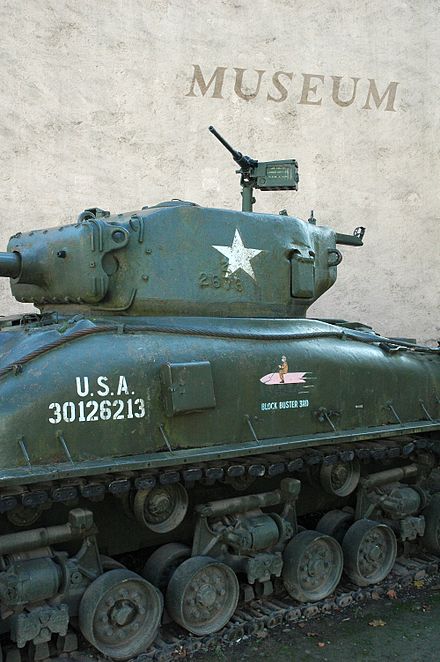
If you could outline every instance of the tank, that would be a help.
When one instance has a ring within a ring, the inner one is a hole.
[[[294,159],[260,162],[236,151],[210,126],[238,164],[242,190],[242,210],[213,209],[176,199],[132,212],[114,214],[96,207],[81,212],[76,223],[14,235],[0,258],[0,275],[8,277],[16,300],[34,304],[39,313],[0,318],[0,593],[2,650],[7,660],[41,659],[86,645],[114,660],[126,660],[148,651],[164,624],[164,611],[180,632],[203,637],[223,630],[235,612],[259,597],[287,592],[294,604],[320,604],[335,592],[343,576],[358,588],[380,583],[390,574],[398,554],[440,554],[440,498],[435,489],[440,437],[440,350],[409,339],[384,337],[365,324],[337,319],[308,319],[307,309],[334,284],[342,257],[340,247],[359,248],[363,245],[364,227],[349,235],[318,225],[312,212],[307,222],[282,212],[267,215],[253,211],[254,191],[297,190],[298,166]]]

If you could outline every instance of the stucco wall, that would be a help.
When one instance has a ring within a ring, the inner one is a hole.
[[[354,0],[272,0],[200,2],[193,0],[33,0],[28,3],[3,0],[0,5],[2,36],[0,47],[0,167],[1,249],[14,231],[73,221],[79,211],[90,205],[121,212],[175,196],[214,206],[239,207],[239,188],[232,161],[206,130],[213,123],[237,148],[260,159],[296,157],[300,167],[300,191],[295,194],[258,193],[257,210],[277,211],[285,207],[292,213],[307,219],[311,208],[320,222],[349,233],[359,224],[367,227],[364,249],[345,248],[337,285],[313,308],[314,315],[357,319],[374,324],[383,333],[405,335],[433,341],[440,336],[439,166],[440,8],[434,0]],[[0,281],[1,314],[25,310],[10,297],[7,280]]]

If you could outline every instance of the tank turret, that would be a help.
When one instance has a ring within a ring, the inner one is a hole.
[[[134,213],[88,218],[72,225],[16,234],[9,242],[8,251],[0,259],[0,274],[11,278],[12,293],[18,301],[29,302],[42,309],[89,309],[138,315],[148,314],[303,317],[309,306],[336,281],[336,266],[342,261],[337,243],[361,244],[357,236],[340,236],[331,229],[285,215],[260,214],[205,208],[184,201],[171,201]]]
[[[82,211],[75,224],[13,235],[9,243],[7,252],[0,257],[0,276],[10,276],[12,292],[18,301],[32,303],[40,308],[69,312],[91,310],[106,314],[227,316],[244,317],[304,317],[309,306],[335,282],[337,266],[342,258],[336,244],[362,245],[363,229],[358,228],[353,236],[338,234],[329,228],[317,226],[312,213],[308,223],[289,215],[284,210],[278,214],[261,214],[253,212],[253,190],[296,190],[298,181],[297,164],[294,160],[259,162],[236,151],[211,127],[212,131],[231,152],[240,169],[242,192],[242,211],[204,208],[190,202],[173,200],[132,213],[116,214],[97,208]]]

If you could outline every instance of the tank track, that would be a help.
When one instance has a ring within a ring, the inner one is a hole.
[[[152,488],[156,485],[167,485],[181,482],[190,488],[198,482],[206,486],[229,479],[252,478],[271,478],[284,475],[301,473],[311,467],[334,464],[338,462],[350,462],[355,458],[364,463],[408,458],[414,452],[428,450],[436,452],[437,448],[435,442],[431,439],[407,436],[398,438],[380,439],[335,446],[322,446],[318,448],[304,448],[283,453],[248,456],[243,459],[193,464],[173,470],[137,471],[101,475],[88,479],[70,479],[56,480],[50,483],[36,483],[16,488],[9,487],[6,492],[0,495],[0,514],[9,512],[20,506],[27,508],[36,508],[54,503],[70,503],[81,497],[95,501],[105,498],[106,494],[117,496],[124,496],[132,490]]]
[[[186,658],[198,652],[203,652],[235,644],[243,639],[247,640],[258,637],[264,632],[280,626],[288,627],[322,615],[326,615],[365,602],[371,598],[373,593],[380,597],[385,597],[390,590],[397,590],[410,585],[416,580],[427,578],[434,578],[439,574],[440,558],[430,554],[420,553],[414,558],[399,558],[387,578],[379,584],[364,588],[342,581],[334,595],[317,602],[301,604],[295,601],[283,591],[278,597],[272,595],[265,599],[255,600],[238,608],[229,623],[219,632],[198,638],[188,634],[174,624],[163,627],[161,632],[148,651],[134,658],[132,662],[169,662],[181,658]]]
[[[440,455],[437,441],[433,438],[406,436],[315,448],[303,448],[281,454],[270,454],[182,467],[172,471],[168,469],[107,475],[84,479],[67,480],[23,486],[0,496],[0,513],[6,513],[21,506],[32,509],[46,503],[71,502],[81,496],[95,501],[105,498],[107,493],[122,497],[132,490],[181,482],[189,488],[198,482],[204,486],[237,478],[272,478],[295,474],[299,477],[310,468],[356,459],[365,464],[390,460],[413,460],[416,453]],[[245,602],[242,600],[232,618],[221,631],[197,638],[174,623],[164,622],[156,639],[147,651],[133,658],[132,662],[166,662],[218,647],[232,645],[241,639],[261,636],[262,632],[282,625],[287,626],[370,600],[373,591],[382,597],[390,590],[407,586],[417,579],[440,574],[440,557],[420,551],[408,558],[399,557],[392,571],[382,583],[364,588],[358,587],[343,578],[334,595],[313,603],[299,603],[288,595],[280,582],[276,582],[274,594]],[[77,635],[69,630],[66,639],[51,644],[51,659],[102,659],[80,635],[80,649]],[[23,654],[15,646],[5,643],[3,647],[3,658],[8,662],[19,662],[36,659],[31,655]]]
[[[425,553],[410,558],[398,558],[393,569],[382,583],[362,588],[354,585],[346,581],[342,581],[334,595],[317,602],[300,604],[292,599],[285,591],[262,599],[254,600],[247,604],[239,606],[228,624],[220,631],[206,636],[196,637],[188,633],[174,623],[163,625],[159,634],[148,650],[134,658],[129,662],[174,662],[179,659],[188,659],[194,654],[231,646],[240,642],[260,638],[263,634],[281,626],[294,628],[297,623],[305,623],[316,617],[340,612],[370,600],[384,598],[389,591],[396,591],[413,584],[414,580],[437,581],[440,576],[440,557]],[[86,642],[80,642],[85,644],[84,648],[70,648],[68,652],[60,653],[54,650],[54,656],[46,660],[62,662],[98,662],[102,660]],[[73,635],[75,642],[77,637]]]

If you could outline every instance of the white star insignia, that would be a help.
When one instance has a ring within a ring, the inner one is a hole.
[[[255,280],[256,280],[254,272],[250,261],[263,251],[258,249],[250,248],[245,247],[238,229],[236,228],[232,245],[233,246],[221,246],[213,245],[212,247],[218,251],[228,259],[228,270],[231,275],[240,269],[244,271]]]

